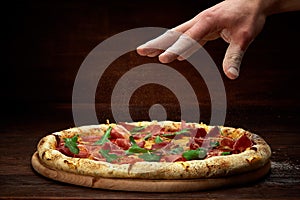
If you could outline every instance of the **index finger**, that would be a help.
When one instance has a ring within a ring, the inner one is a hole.
[[[207,16],[206,12],[201,12],[197,17],[197,22],[194,23],[193,26],[192,26],[183,33],[187,35],[196,41],[200,41],[204,39],[206,35],[207,35],[212,32],[216,32],[217,30],[216,23],[217,22],[213,21],[213,18],[209,16]]]

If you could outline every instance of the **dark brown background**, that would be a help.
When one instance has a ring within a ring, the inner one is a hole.
[[[300,168],[299,153],[300,149],[299,128],[300,117],[299,72],[299,54],[300,36],[299,26],[300,12],[295,12],[275,15],[268,18],[264,29],[249,48],[243,60],[240,77],[232,82],[223,75],[221,65],[227,44],[221,40],[210,42],[205,47],[219,68],[226,88],[228,110],[225,125],[245,128],[262,135],[271,146],[273,151],[271,172],[264,180],[244,186],[211,191],[175,194],[147,194],[89,189],[51,181],[35,173],[30,167],[30,158],[40,138],[51,132],[74,126],[71,109],[73,84],[79,67],[89,52],[102,41],[122,31],[140,27],[160,27],[171,28],[191,18],[204,9],[212,5],[218,1],[198,1],[194,0],[182,1],[143,1],[133,0],[124,2],[114,1],[64,1],[11,1],[2,7],[1,28],[2,35],[1,40],[2,57],[1,70],[1,121],[0,132],[1,136],[0,173],[0,197],[23,198],[180,198],[268,198],[272,199],[295,198],[300,196],[299,188]],[[134,52],[129,52],[110,65],[111,72],[99,83],[96,98],[96,105],[99,122],[103,122],[107,119],[112,120],[109,97],[114,85],[122,73],[138,64],[156,62],[157,58],[142,58]],[[179,120],[178,103],[171,92],[163,93],[158,100],[150,97],[163,88],[156,85],[140,88],[131,98],[131,113],[134,120],[148,119],[147,110],[154,102],[165,104],[170,120]],[[187,62],[175,62],[169,65],[181,72],[190,82],[198,96],[201,113],[201,120],[209,124],[210,114],[210,100],[204,81],[194,74]]]

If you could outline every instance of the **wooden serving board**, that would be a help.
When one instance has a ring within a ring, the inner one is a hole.
[[[110,178],[95,177],[83,175],[79,175],[59,170],[54,170],[47,167],[40,162],[37,152],[33,153],[32,160],[31,160],[33,168],[40,174],[51,179],[58,181],[87,187],[104,189],[113,190],[134,191],[145,192],[182,192],[212,189],[231,186],[244,184],[255,181],[262,178],[269,172],[271,164],[269,162],[264,166],[257,170],[237,175],[221,178],[197,179],[169,180],[130,179]]]

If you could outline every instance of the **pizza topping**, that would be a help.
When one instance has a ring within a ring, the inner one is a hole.
[[[83,145],[71,142],[69,142],[65,143],[61,141],[58,145],[57,147],[57,151],[58,150],[64,154],[71,157],[82,158],[86,158],[90,156],[88,149]],[[71,151],[72,148],[78,148],[78,151],[74,152]],[[75,136],[67,139],[72,139],[76,138]],[[68,145],[70,147],[67,147]],[[69,141],[71,140],[66,140]],[[67,143],[67,146],[66,145]]]
[[[101,138],[101,139],[94,143],[97,145],[102,145],[107,142],[109,142],[108,138],[110,138],[110,134],[112,129],[111,125],[106,131],[105,133]]]
[[[160,136],[156,136],[155,141],[155,143],[162,143],[163,141]]]
[[[174,154],[176,155],[166,155],[161,158],[161,161],[164,162],[175,162],[182,161],[186,161],[186,159],[181,156],[183,155],[179,154],[180,155],[176,154],[178,155]]]
[[[222,152],[221,155],[230,155],[232,153],[230,152]]]
[[[181,146],[173,146],[173,147],[172,149],[170,145],[169,148],[169,149],[164,148],[163,150],[164,150],[168,152],[168,154],[175,155],[180,155],[184,152],[184,148]]]
[[[200,138],[200,137],[204,138],[207,134],[206,130],[203,128],[197,128],[197,132],[196,133],[195,138]]]
[[[222,138],[222,140],[220,141],[220,145],[226,147],[231,148],[229,149],[233,149],[233,144],[234,146],[235,142],[233,139],[226,137]]]
[[[246,134],[240,134],[237,138],[235,132],[231,133],[227,131],[225,135],[218,126],[210,127],[204,125],[200,127],[193,124],[188,124],[183,121],[180,126],[176,125],[172,126],[170,125],[166,126],[155,123],[147,125],[135,125],[127,123],[112,124],[106,129],[102,135],[81,135],[66,135],[66,138],[58,138],[57,150],[68,156],[83,158],[84,157],[92,159],[121,164],[124,163],[133,163],[143,161],[154,162],[172,162],[205,159],[215,156],[225,156],[233,154],[241,153],[254,144]]]
[[[212,138],[215,137],[219,137],[221,135],[221,131],[219,127],[218,126],[214,126],[208,133],[208,137]]]
[[[195,150],[189,150],[184,152],[182,155],[186,160],[195,160],[202,159],[206,157],[207,153],[206,149],[202,148],[199,148]]]
[[[108,150],[100,149],[99,152],[106,160],[108,162],[112,162],[116,160],[117,158],[118,160],[118,156],[115,154],[110,153],[110,151]]]
[[[114,143],[118,146],[125,150],[128,150],[129,149],[131,145],[129,141],[126,139],[120,138],[116,138],[118,139],[114,140]]]
[[[238,139],[235,143],[233,147],[233,149],[239,152],[243,152],[247,148],[252,146],[252,142],[249,137],[245,134],[243,135],[239,138]]]
[[[137,126],[135,127],[131,130],[130,131],[131,134],[139,133],[140,132],[146,128],[146,126]]]
[[[146,141],[147,140],[152,137],[152,134],[150,133],[146,135],[146,137],[145,135],[143,139]]]
[[[64,142],[66,143],[63,145],[69,149],[71,153],[75,154],[79,154],[79,149],[77,145],[78,135],[73,136],[75,137],[69,138],[64,138]]]
[[[111,131],[111,137],[114,138],[123,138],[127,139],[129,138],[131,134],[130,133],[126,128],[122,126],[117,124],[117,125],[114,126]]]
[[[153,125],[149,125],[142,131],[145,133],[150,133],[154,136],[159,135],[161,133],[162,127],[160,125],[156,124],[151,124]]]
[[[210,147],[213,148],[220,146],[219,142],[217,141],[210,141]]]
[[[144,153],[138,156],[140,158],[144,160],[145,161],[151,162],[155,162],[160,161],[161,157],[162,156],[149,152],[145,153]]]
[[[174,137],[185,133],[189,133],[189,130],[187,129],[182,129],[182,130],[174,132],[162,134],[161,136],[170,138],[174,138]],[[176,137],[177,139],[180,137]]]
[[[226,150],[218,148],[219,149],[212,149],[207,152],[207,158],[214,157],[214,156],[218,156],[222,155],[222,153],[226,151]]]
[[[143,148],[140,147],[135,141],[133,137],[134,136],[130,136],[130,138],[129,138],[132,145],[126,152],[126,154],[137,153],[147,153],[150,151]]]
[[[125,154],[124,150],[120,147],[114,144],[115,143],[108,142],[106,143],[102,146],[101,145],[100,149],[109,150],[111,154],[112,153],[119,155],[125,155]]]
[[[151,150],[157,150],[162,148],[168,145],[170,142],[166,141],[163,142],[157,143],[156,143],[152,145]]]

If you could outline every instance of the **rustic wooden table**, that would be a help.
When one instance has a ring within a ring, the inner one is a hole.
[[[240,77],[234,81],[228,80],[222,73],[221,62],[227,46],[222,40],[211,41],[205,47],[219,68],[225,86],[227,98],[227,112],[225,125],[243,128],[262,135],[272,148],[272,167],[270,173],[262,180],[232,188],[223,188],[215,190],[184,193],[145,193],[103,190],[86,188],[53,181],[39,175],[31,168],[30,159],[36,148],[37,142],[48,133],[74,126],[72,114],[72,88],[78,69],[88,53],[103,40],[117,33],[134,28],[151,26],[170,28],[189,19],[202,10],[216,2],[206,1],[200,3],[196,1],[174,1],[166,1],[162,2],[133,0],[129,3],[93,1],[27,1],[20,3],[11,3],[7,6],[3,26],[6,34],[3,42],[5,49],[1,77],[3,89],[0,96],[2,104],[0,133],[1,137],[0,152],[0,198],[13,198],[98,199],[244,199],[300,199],[300,143],[299,130],[300,114],[299,75],[300,69],[299,59],[300,33],[298,28],[300,12],[275,15],[268,18],[265,28],[249,48],[244,58]],[[118,72],[126,72],[133,66],[142,63],[157,62],[156,58],[141,58],[133,51],[117,59],[110,67],[111,71],[99,85],[96,95],[96,108],[99,122],[103,122],[107,119],[113,119],[110,107],[110,98],[113,85],[120,78]],[[170,66],[181,71],[191,83],[196,91],[201,112],[201,121],[209,123],[211,106],[209,95],[201,77],[194,76],[186,62],[174,62]],[[146,90],[142,90],[132,99],[130,112],[135,120],[147,119],[145,112],[154,101],[153,98],[146,98],[150,90],[154,95],[160,89],[150,85]],[[158,95],[167,108],[168,119],[179,121],[178,104],[167,91]]]

